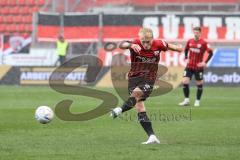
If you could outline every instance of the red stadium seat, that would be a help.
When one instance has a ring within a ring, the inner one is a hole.
[[[32,12],[38,12],[39,10],[40,9],[36,6],[32,8]]]
[[[20,11],[21,9],[20,13],[21,11],[21,14],[27,14],[31,13],[31,11],[29,7],[21,7]]]
[[[15,24],[9,24],[7,27],[7,31],[9,32],[13,32],[17,31],[17,28]]]
[[[9,14],[9,8],[8,7],[4,7],[0,9],[2,14],[6,14],[5,15]]]
[[[10,6],[16,6],[17,5],[17,1],[15,0],[7,0],[7,5]]]
[[[20,25],[18,25],[16,26],[16,30],[19,34],[21,32],[20,27]]]
[[[4,17],[2,16],[0,16],[0,24],[4,23]]]
[[[18,31],[20,32],[24,32],[25,30],[25,25],[24,24],[20,24],[18,27]]]
[[[7,23],[7,16],[3,16],[3,21],[1,22],[6,23]]]
[[[43,6],[45,4],[45,0],[38,0],[38,4],[39,6]]]
[[[19,7],[16,6],[14,7],[10,9],[9,8],[9,13],[12,14],[19,14]]]
[[[19,16],[15,16],[15,20],[13,20],[17,23],[22,23],[23,19],[23,16],[21,15],[17,15]]]
[[[5,18],[5,22],[8,23],[14,23],[14,19],[12,15],[7,16]]]
[[[0,6],[4,6],[7,5],[7,0],[0,0]]]
[[[18,0],[18,4],[21,5],[26,5],[25,0]]]
[[[6,25],[5,24],[1,24],[0,27],[0,32],[5,32],[6,30]]]
[[[34,6],[35,4],[35,0],[25,0],[26,5],[30,5]]]
[[[23,20],[24,23],[31,23],[32,21],[32,16],[30,15],[26,16],[25,16]]]
[[[31,32],[32,30],[32,25],[26,25],[24,26],[25,28],[26,33],[27,32]]]

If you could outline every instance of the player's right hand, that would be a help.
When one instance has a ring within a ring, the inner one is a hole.
[[[131,47],[132,50],[133,48],[134,52],[139,53],[140,53],[141,49],[141,47],[137,44],[132,44]]]

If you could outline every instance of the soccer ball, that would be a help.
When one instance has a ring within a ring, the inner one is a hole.
[[[37,121],[43,124],[49,123],[53,118],[54,117],[54,113],[52,109],[50,107],[46,106],[40,106],[36,109],[35,113],[35,117]]]

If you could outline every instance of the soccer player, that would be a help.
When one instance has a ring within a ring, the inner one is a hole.
[[[180,106],[186,106],[190,104],[189,96],[190,92],[189,87],[189,83],[193,75],[195,76],[196,83],[197,87],[197,91],[196,98],[194,105],[196,107],[200,106],[200,100],[202,95],[203,89],[203,75],[204,67],[205,69],[207,63],[211,58],[213,54],[213,53],[212,49],[210,49],[208,44],[205,40],[201,38],[201,28],[199,27],[194,27],[193,29],[194,37],[193,39],[189,39],[186,45],[185,50],[185,59],[187,59],[187,65],[184,71],[183,79],[182,84],[183,82],[183,91],[185,98],[183,102],[179,103]],[[204,60],[204,53],[208,51],[208,56],[206,60]]]
[[[145,131],[149,137],[147,141],[142,143],[143,144],[161,143],[160,142],[157,137],[156,137],[152,128],[152,125],[147,115],[144,103],[147,97],[151,94],[157,75],[158,65],[160,58],[160,52],[170,50],[182,52],[182,46],[179,45],[169,44],[162,40],[153,39],[153,33],[151,29],[147,28],[141,28],[139,32],[139,37],[131,42],[127,42],[120,48],[129,49],[131,56],[131,68],[128,74],[128,85],[129,97],[124,103],[121,107],[117,107],[111,111],[111,115],[114,119],[122,113],[127,111],[131,109],[135,106],[136,110],[138,114],[138,120]]]

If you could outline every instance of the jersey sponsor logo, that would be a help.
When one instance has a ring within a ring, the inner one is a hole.
[[[202,46],[202,44],[197,44],[197,48],[201,48]],[[192,47],[195,45],[191,43],[190,42],[189,46]]]
[[[152,63],[156,62],[157,58],[155,57],[151,58],[145,57],[137,56],[135,57],[143,62]]]
[[[195,53],[200,53],[202,51],[198,48],[190,48],[190,52],[191,51]]]

